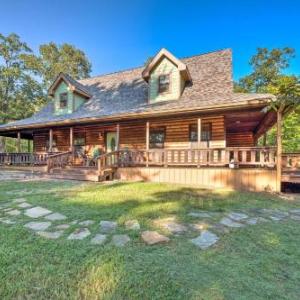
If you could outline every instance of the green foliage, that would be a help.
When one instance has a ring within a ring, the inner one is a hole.
[[[284,70],[290,65],[290,61],[295,55],[295,51],[291,48],[275,49],[269,50],[265,48],[258,48],[257,53],[251,58],[250,63],[253,69],[253,71],[247,76],[239,80],[239,82],[235,84],[235,92],[247,92],[270,93],[276,96],[276,101],[272,101],[270,104],[270,109],[278,110],[279,109],[284,112],[289,111],[295,111],[285,118],[283,124],[283,146],[285,151],[296,151],[300,149],[300,115],[297,111],[300,105],[300,86],[299,77],[295,75],[285,75]],[[273,127],[267,135],[267,143],[270,145],[276,145],[276,131]],[[261,139],[259,142],[262,143]]]
[[[4,123],[8,121],[27,117],[31,115],[43,101],[43,92],[41,87],[37,80],[33,77],[33,73],[31,69],[27,68],[24,58],[26,55],[32,52],[30,48],[25,43],[20,40],[19,36],[15,34],[11,34],[7,36],[0,34],[0,62],[2,62],[0,65],[0,123]]]
[[[38,74],[42,77],[44,86],[47,89],[55,79],[57,75],[61,72],[66,73],[71,76],[75,79],[80,79],[84,78],[89,77],[91,70],[91,65],[84,52],[77,48],[72,45],[65,43],[61,45],[57,45],[52,42],[48,44],[44,44],[40,46],[38,55],[27,55],[26,60],[27,66],[34,70]]]

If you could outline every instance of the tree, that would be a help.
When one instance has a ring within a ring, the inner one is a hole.
[[[52,42],[51,43],[42,45],[39,48],[39,54],[37,55],[31,54],[26,56],[26,63],[28,67],[36,71],[38,75],[42,78],[43,82],[44,88],[48,88],[60,72],[67,73],[75,79],[80,79],[84,78],[89,77],[91,70],[91,65],[84,52],[76,48],[72,45],[65,43],[61,45],[57,45]]]
[[[0,34],[0,123],[4,123],[10,120],[17,119],[21,117],[26,117],[30,115],[35,111],[37,102],[42,102],[42,89],[36,80],[32,76],[32,71],[27,67],[24,58],[32,52],[28,45],[20,40],[19,36],[13,33],[6,36]],[[0,138],[0,152],[3,151],[4,145],[4,139]]]
[[[281,166],[282,144],[282,126],[284,113],[294,111],[300,106],[300,85],[299,78],[294,75],[286,75],[282,72],[289,66],[290,60],[295,56],[295,51],[291,48],[276,49],[270,50],[263,48],[258,48],[257,54],[253,56],[250,62],[253,69],[251,74],[241,79],[236,86],[236,90],[240,91],[257,92],[265,92],[274,94],[278,98],[270,103],[270,109],[277,111],[277,182],[279,187],[281,180]]]

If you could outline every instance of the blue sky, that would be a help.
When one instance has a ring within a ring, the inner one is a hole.
[[[93,66],[92,75],[107,73],[142,65],[148,56],[154,55],[161,47],[168,48],[176,57],[184,57],[226,48],[232,48],[234,61],[234,78],[236,79],[247,74],[250,70],[248,63],[251,55],[255,53],[256,47],[266,47],[270,48],[287,46],[295,48],[298,54],[288,72],[300,74],[300,1],[255,1],[242,0],[238,1],[162,1],[155,0],[149,1],[86,0],[82,1],[58,0],[45,1],[37,0],[0,0],[0,32],[5,35],[14,32],[30,45],[33,50],[37,51],[40,44],[52,41],[58,43],[68,42],[85,51]]]

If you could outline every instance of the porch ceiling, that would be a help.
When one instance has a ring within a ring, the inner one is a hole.
[[[267,112],[263,109],[256,109],[251,111],[235,112],[228,113],[225,115],[226,133],[237,133],[252,132],[255,134],[261,135],[272,127],[276,122],[276,112]]]

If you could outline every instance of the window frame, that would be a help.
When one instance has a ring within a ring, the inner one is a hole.
[[[86,136],[84,135],[77,135],[79,136],[74,135],[73,144],[75,147],[82,147],[86,146]],[[83,141],[83,143],[79,143],[75,141],[80,139],[84,140]]]
[[[197,124],[190,124],[189,127],[189,141],[192,142],[197,142],[198,140],[198,128]],[[192,136],[192,132],[193,132],[197,133],[195,134],[195,138],[193,140]],[[195,127],[195,131],[194,129]]]
[[[208,123],[203,123],[201,126],[201,141],[206,142],[208,142],[212,140],[212,122],[206,122]],[[204,129],[207,125],[208,130],[204,131]],[[204,133],[208,133],[207,136],[208,136],[206,139]]]
[[[68,93],[66,92],[62,92],[64,93],[60,93],[59,96],[59,107],[60,109],[64,109],[68,107]],[[65,99],[61,99],[64,97],[66,97]],[[64,105],[61,104],[64,103]]]
[[[164,149],[164,146],[166,138],[166,132],[165,128],[155,128],[151,129],[150,127],[149,138],[149,149]],[[163,135],[163,142],[155,142],[151,141],[152,135],[158,133],[162,133]]]
[[[170,93],[171,89],[171,78],[170,74],[160,74],[158,77],[158,85],[157,89],[158,95],[161,95]],[[160,84],[161,77],[167,77],[168,79],[168,88],[167,90],[161,91],[161,82]]]

